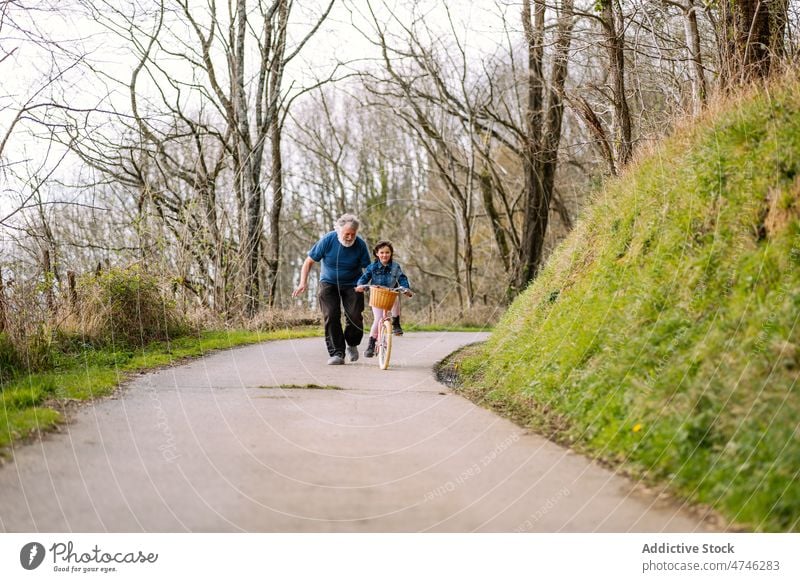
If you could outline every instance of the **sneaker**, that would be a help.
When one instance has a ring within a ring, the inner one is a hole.
[[[393,335],[402,336],[404,333],[402,328],[400,324],[400,316],[392,317],[392,329]]]
[[[336,355],[331,356],[326,364],[331,365],[341,365],[345,364],[344,357],[338,354],[334,354]]]
[[[364,353],[365,358],[369,358],[374,357],[375,353],[376,343],[376,338],[370,336],[368,345]]]
[[[348,346],[347,349],[347,353],[351,362],[356,362],[359,358],[359,354],[357,346]]]

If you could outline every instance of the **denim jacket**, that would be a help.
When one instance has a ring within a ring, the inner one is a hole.
[[[390,261],[386,266],[382,265],[381,261],[377,259],[370,264],[358,280],[357,286],[370,284],[393,288],[398,286],[410,288],[408,279],[397,262]]]

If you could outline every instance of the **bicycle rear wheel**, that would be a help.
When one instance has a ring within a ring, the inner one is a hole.
[[[389,366],[392,344],[392,327],[390,319],[385,319],[381,324],[379,331],[378,346],[378,358],[380,370],[386,370]]]

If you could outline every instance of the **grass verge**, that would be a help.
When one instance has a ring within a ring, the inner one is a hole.
[[[459,369],[466,392],[521,419],[527,426],[648,482],[664,483],[678,496],[713,507],[731,522],[754,531],[796,531],[800,530],[800,400],[797,387],[800,368],[800,81],[790,80],[740,99],[677,133],[598,193],[574,232],[554,254],[540,276],[507,311],[487,343],[461,360]]]

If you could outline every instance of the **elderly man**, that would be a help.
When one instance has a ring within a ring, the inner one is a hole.
[[[363,239],[357,236],[359,220],[353,214],[344,214],[335,223],[334,230],[321,238],[312,248],[302,266],[299,284],[293,293],[294,298],[306,290],[309,271],[314,263],[322,261],[318,299],[323,316],[326,342],[329,355],[328,365],[343,365],[346,351],[351,363],[359,358],[358,348],[363,336],[363,322],[364,294],[355,292],[355,286],[363,270],[372,262],[367,245]],[[344,309],[346,323],[343,331],[341,320],[342,307]]]

